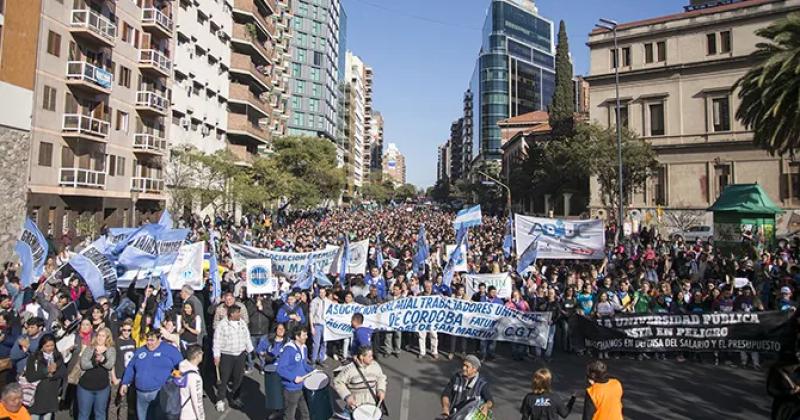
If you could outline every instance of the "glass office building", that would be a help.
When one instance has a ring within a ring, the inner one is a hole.
[[[501,120],[534,111],[547,109],[551,101],[555,86],[555,53],[553,23],[539,16],[536,8],[531,0],[492,0],[484,23],[481,49],[470,84],[473,111],[471,116],[473,120],[472,147],[473,159],[500,159],[502,154],[500,129],[497,124]]]

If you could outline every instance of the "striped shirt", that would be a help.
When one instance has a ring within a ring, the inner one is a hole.
[[[220,357],[221,354],[225,354],[237,356],[244,352],[252,352],[253,348],[247,323],[242,320],[232,321],[226,318],[220,321],[215,330],[214,335],[212,350],[214,357]]]

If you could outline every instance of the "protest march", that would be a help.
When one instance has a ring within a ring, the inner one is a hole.
[[[506,360],[548,364],[560,355],[577,354],[586,359],[588,379],[607,380],[606,358],[637,364],[648,358],[676,364],[691,363],[765,371],[762,365],[794,357],[798,332],[796,312],[800,239],[782,240],[775,249],[757,242],[747,243],[754,253],[740,256],[720,252],[712,243],[663,237],[645,226],[615,245],[616,226],[602,221],[485,215],[477,205],[456,213],[425,205],[413,205],[413,212],[403,208],[372,209],[321,209],[244,214],[238,221],[229,215],[200,216],[187,213],[175,219],[165,210],[157,222],[129,228],[104,228],[99,237],[74,241],[41,232],[33,222],[26,222],[17,247],[20,263],[5,263],[0,290],[0,386],[20,395],[22,408],[36,419],[67,410],[74,418],[149,419],[213,419],[244,406],[243,377],[255,375],[264,383],[264,419],[390,418],[384,402],[398,398],[398,390],[388,389],[382,361],[405,354],[415,355],[419,363],[458,359],[464,362],[441,393],[441,419],[488,418],[497,406],[481,368],[502,369]],[[550,380],[551,371],[542,368],[533,373],[533,382]],[[519,396],[524,412],[526,387],[521,384]],[[205,412],[204,397],[213,402],[214,412]]]

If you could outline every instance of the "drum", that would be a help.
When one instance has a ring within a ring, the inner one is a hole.
[[[364,404],[358,407],[357,407],[352,416],[352,420],[380,420],[382,417],[382,412],[380,407],[374,405],[368,404]]]
[[[265,392],[266,396],[265,401],[267,410],[282,410],[284,407],[283,392],[283,388],[280,377],[277,373],[277,365],[273,364],[265,366],[264,371]]]
[[[330,381],[329,377],[323,372],[313,372],[304,380],[304,394],[310,413],[310,420],[328,420],[334,413],[329,385]]]

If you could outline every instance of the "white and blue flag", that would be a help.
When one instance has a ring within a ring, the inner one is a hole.
[[[482,216],[480,204],[472,207],[461,210],[457,213],[454,223],[454,227],[456,231],[460,230],[463,227],[469,228],[470,227],[478,226],[482,224]]]
[[[117,269],[113,261],[98,248],[104,246],[99,238],[98,240],[71,258],[69,263],[78,274],[84,279],[95,300],[96,299],[103,296],[113,297],[117,290]]]
[[[26,218],[20,238],[16,243],[15,249],[20,259],[22,268],[20,275],[21,282],[23,287],[29,287],[33,282],[35,277],[40,277],[43,273],[48,251],[48,246],[45,238],[36,225],[30,218]]]

